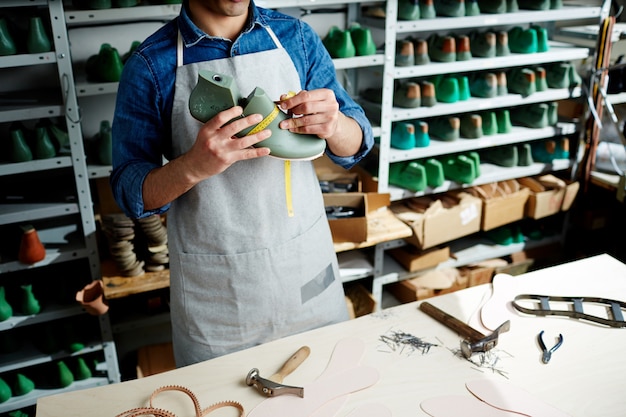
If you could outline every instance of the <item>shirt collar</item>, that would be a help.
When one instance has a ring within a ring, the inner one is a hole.
[[[183,5],[178,19],[178,24],[183,40],[184,45],[187,47],[193,46],[205,38],[208,39],[222,39],[224,38],[214,37],[207,34],[197,27],[190,17],[186,9],[186,5]],[[251,13],[242,34],[250,33],[256,25],[268,27],[269,26],[257,7],[252,0],[250,4]]]

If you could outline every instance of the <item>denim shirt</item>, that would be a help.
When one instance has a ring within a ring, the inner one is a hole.
[[[223,38],[209,36],[198,28],[190,19],[184,6],[178,17],[165,25],[145,40],[125,63],[117,94],[113,126],[113,169],[110,179],[113,194],[120,208],[130,217],[137,218],[168,211],[170,204],[153,211],[146,211],[143,204],[142,193],[143,182],[150,171],[163,165],[163,156],[168,157],[171,142],[172,122],[171,118],[176,70],[176,46],[179,28],[182,35],[184,64],[206,61],[274,49],[275,43],[263,26],[270,26],[292,59],[300,77],[303,90],[326,88],[333,90],[342,113],[354,119],[361,127],[363,134],[363,142],[360,150],[352,157],[337,157],[327,149],[326,153],[337,164],[345,168],[350,168],[360,161],[372,148],[374,141],[371,126],[362,109],[347,93],[336,79],[334,65],[319,37],[309,25],[297,19],[272,10],[258,8],[251,2],[250,18],[244,30],[234,42]]]

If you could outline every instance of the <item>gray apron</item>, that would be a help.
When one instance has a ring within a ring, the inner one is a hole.
[[[338,322],[348,319],[342,284],[339,279],[338,266],[317,177],[310,161],[291,161],[288,170],[284,161],[269,156],[235,163],[225,171],[200,183],[173,202],[167,220],[170,256],[171,315],[176,363],[180,367],[219,356],[292,334]],[[178,60],[172,118],[172,157],[179,156],[188,150],[196,139],[201,124],[190,115],[188,104],[189,93],[197,83],[199,69],[206,69],[233,77],[237,81],[240,93],[245,97],[257,86],[263,88],[274,101],[289,91],[300,91],[301,85],[295,66],[271,30],[266,29],[278,47],[273,50],[187,65],[183,65],[183,47],[180,32],[177,50]]]

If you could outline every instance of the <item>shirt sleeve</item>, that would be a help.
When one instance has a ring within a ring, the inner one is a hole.
[[[118,90],[112,127],[113,145],[113,168],[110,178],[110,182],[114,198],[125,214],[133,219],[167,211],[169,204],[156,210],[148,211],[144,209],[142,190],[144,181],[149,172],[163,164],[163,145],[170,130],[162,121],[165,116],[158,105],[159,92],[156,81],[145,60],[139,54],[134,54],[125,64]]]
[[[369,153],[374,144],[374,140],[371,125],[362,107],[353,100],[336,78],[336,71],[332,59],[323,44],[320,37],[307,23],[300,21],[302,37],[302,43],[300,51],[305,51],[305,61],[295,63],[304,66],[301,75],[305,89],[310,90],[320,88],[328,88],[334,91],[342,113],[356,121],[359,125],[363,133],[363,141],[360,149],[355,155],[347,157],[336,156],[327,148],[327,154],[332,161],[341,166],[348,169],[354,166]]]

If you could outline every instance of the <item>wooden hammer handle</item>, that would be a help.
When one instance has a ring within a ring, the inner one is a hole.
[[[294,353],[283,365],[280,370],[270,377],[268,379],[274,382],[282,383],[284,378],[294,371],[299,365],[303,363],[305,359],[309,356],[310,352],[310,348],[307,346],[302,346],[299,350]]]
[[[418,308],[425,313],[451,329],[454,330],[460,335],[468,339],[472,342],[475,342],[485,338],[485,335],[461,321],[431,304],[427,302],[422,302]]]

